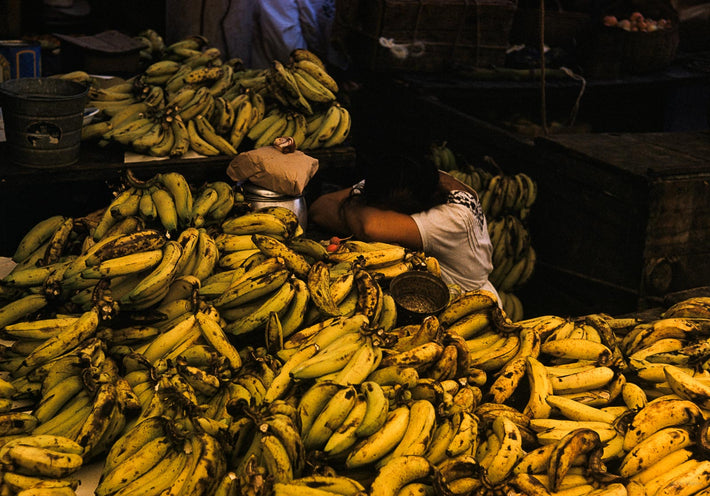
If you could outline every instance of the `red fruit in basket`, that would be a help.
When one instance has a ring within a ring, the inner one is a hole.
[[[629,18],[631,22],[639,22],[644,20],[644,16],[639,12],[636,11],[631,14]]]
[[[605,15],[602,21],[604,26],[611,27],[617,26],[618,20],[615,16],[611,15],[607,15],[606,17]]]
[[[326,246],[326,251],[330,253],[337,251],[340,245],[335,243],[330,243],[330,244]]]

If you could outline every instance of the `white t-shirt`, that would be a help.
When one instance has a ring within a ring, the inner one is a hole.
[[[497,297],[497,292],[488,279],[488,275],[493,270],[492,257],[492,245],[488,232],[486,219],[477,196],[464,191],[451,191],[445,204],[438,205],[428,210],[411,215],[418,227],[422,240],[424,253],[436,257],[441,267],[442,279],[449,285],[456,284],[464,291],[483,289],[493,292]]]

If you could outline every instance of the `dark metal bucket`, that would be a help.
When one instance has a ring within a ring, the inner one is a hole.
[[[17,165],[40,168],[50,168],[68,166],[78,161],[83,119],[83,110],[87,102],[88,87],[77,82],[56,78],[21,78],[3,82],[0,86],[0,104],[3,114],[9,159]]]

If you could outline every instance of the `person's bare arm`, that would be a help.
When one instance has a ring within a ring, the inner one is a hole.
[[[393,211],[367,206],[355,201],[348,201],[344,207],[343,202],[351,195],[351,188],[323,195],[315,200],[309,208],[309,218],[315,224],[341,235],[352,235],[356,238],[365,241],[378,241],[394,243],[416,250],[421,249],[422,241],[418,228],[411,216]]]
[[[349,229],[343,216],[341,206],[344,200],[350,196],[352,189],[348,188],[322,195],[315,199],[313,203],[309,206],[308,212],[309,220],[320,227],[342,235],[349,235]]]
[[[363,205],[348,205],[344,210],[344,215],[346,222],[352,233],[356,238],[366,241],[379,241],[399,244],[414,250],[420,250],[422,246],[421,234],[413,218],[409,215],[389,210],[385,210]]]

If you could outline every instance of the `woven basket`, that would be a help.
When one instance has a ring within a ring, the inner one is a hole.
[[[585,74],[589,77],[600,79],[616,78],[631,75],[640,75],[659,71],[665,69],[675,58],[679,42],[679,33],[678,24],[674,23],[672,28],[648,32],[632,32],[614,27],[601,26],[595,31],[588,49],[582,61]]]

